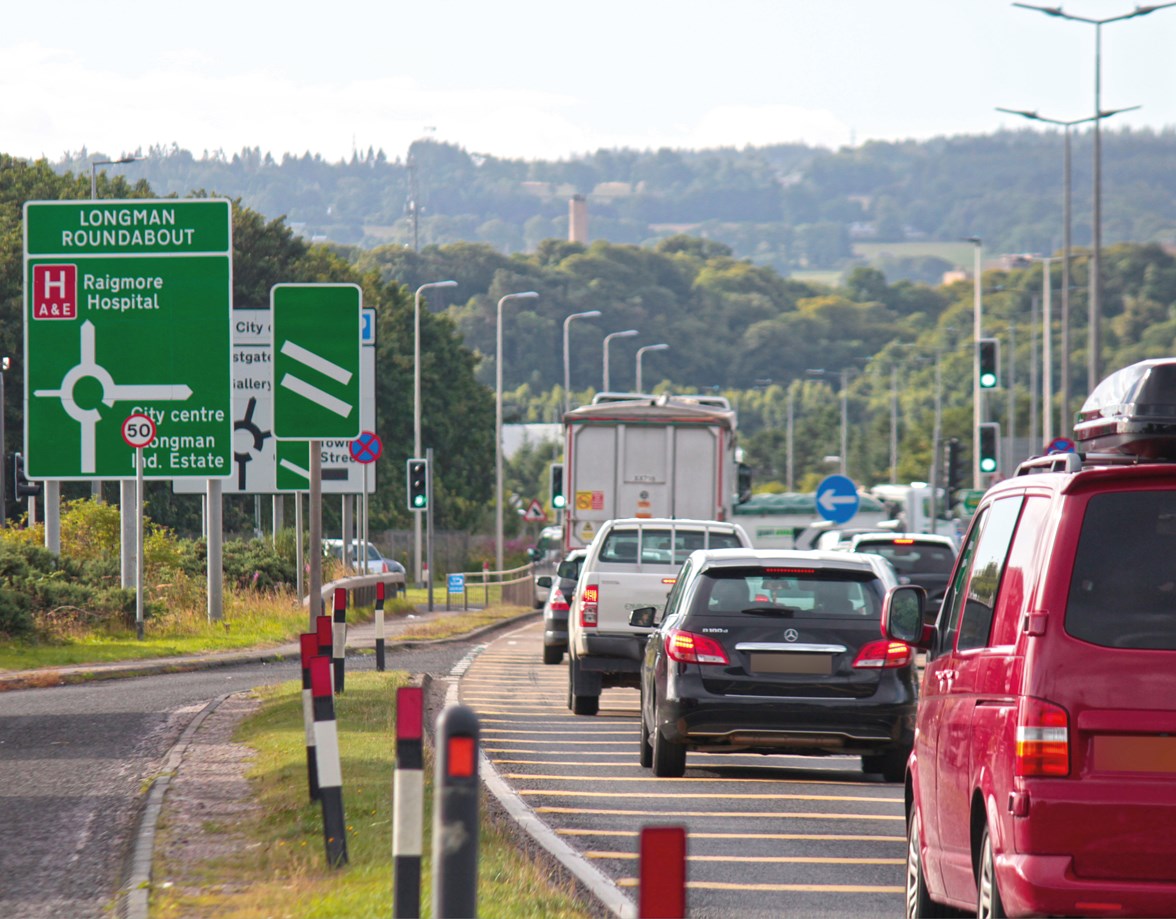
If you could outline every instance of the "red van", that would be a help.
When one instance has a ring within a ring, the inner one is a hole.
[[[1146,435],[1145,448],[1132,455],[1129,435],[1114,444],[1120,454],[1063,454],[1027,461],[1014,477],[990,488],[973,516],[935,625],[923,625],[924,592],[913,585],[891,589],[882,613],[886,636],[927,651],[913,750],[905,777],[908,821],[907,916],[929,916],[949,907],[975,909],[978,916],[1176,916],[1176,435],[1172,425],[1167,448],[1157,439],[1165,422],[1138,423],[1138,414],[1159,405],[1118,393],[1116,408],[1136,417],[1118,430]],[[1166,375],[1172,393],[1161,407],[1176,420],[1176,358],[1151,373],[1153,391]],[[1087,426],[1107,444],[1112,421]]]

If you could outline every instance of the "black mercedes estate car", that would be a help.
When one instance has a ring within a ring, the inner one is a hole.
[[[692,552],[681,570],[659,622],[652,607],[632,611],[631,624],[658,627],[647,641],[642,667],[640,762],[659,776],[682,776],[688,750],[814,755],[859,755],[866,773],[881,773],[886,781],[901,781],[912,744],[917,693],[914,650],[907,644],[886,639],[881,632],[881,610],[886,592],[898,583],[892,566],[880,556],[839,552],[727,549]]]

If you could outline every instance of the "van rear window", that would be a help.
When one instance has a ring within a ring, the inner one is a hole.
[[[680,566],[694,550],[710,548],[736,548],[743,545],[734,533],[723,533],[694,530],[677,530],[654,528],[642,529],[616,529],[608,534],[599,554],[599,561],[604,562],[633,563],[638,562],[638,553],[643,564],[664,564],[670,566]]]
[[[1107,647],[1176,650],[1176,491],[1110,492],[1093,496],[1087,505],[1070,585],[1064,629],[1076,638]]]

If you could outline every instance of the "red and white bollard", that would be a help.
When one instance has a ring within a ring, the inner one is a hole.
[[[648,826],[641,829],[639,856],[639,893],[638,916],[642,919],[679,919],[686,916],[686,828],[681,826]]]
[[[333,639],[332,630],[332,620],[330,616],[321,615],[316,618],[316,631],[318,651],[316,656],[323,656],[328,662],[333,673],[332,650]]]
[[[334,592],[333,621],[333,634],[334,686],[336,694],[344,692],[345,672],[345,661],[347,630],[346,622],[347,588],[336,588]]]
[[[319,794],[316,759],[313,703],[310,672],[311,662],[318,654],[318,636],[313,633],[301,633],[300,643],[302,678],[302,698],[307,758],[307,764],[309,795],[311,802],[319,800]]]
[[[330,659],[319,655],[311,661],[311,677],[319,791],[322,808],[324,840],[328,864],[337,867],[347,863],[348,859],[338,739],[333,700]]]
[[[393,835],[392,850],[394,866],[394,919],[417,919],[420,915],[421,860],[423,841],[423,690],[419,687],[402,687],[397,690],[396,713],[396,766],[393,791]]]
[[[375,618],[375,646],[376,668],[379,672],[385,671],[386,662],[385,655],[385,624],[384,615],[385,593],[385,582],[377,582],[376,587]]]

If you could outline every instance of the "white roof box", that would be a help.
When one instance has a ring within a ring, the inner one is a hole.
[[[1111,374],[1098,385],[1083,405],[1074,428],[1075,438],[1084,452],[1122,453],[1154,460],[1176,460],[1176,356],[1142,361]]]

